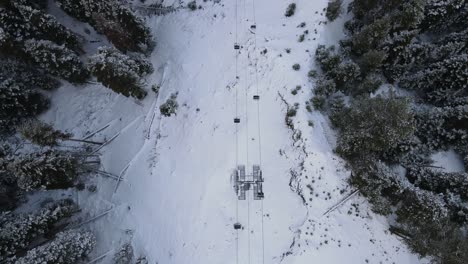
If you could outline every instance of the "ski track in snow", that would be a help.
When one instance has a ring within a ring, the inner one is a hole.
[[[344,168],[344,162],[333,153],[334,135],[325,117],[317,112],[307,113],[305,103],[311,96],[312,83],[307,79],[307,72],[313,65],[313,54],[318,44],[333,44],[342,36],[343,17],[328,25],[318,23],[326,20],[323,15],[327,0],[298,0],[296,14],[289,18],[283,16],[289,1],[256,0],[257,46],[255,51],[253,34],[248,31],[253,21],[252,0],[201,3],[204,8],[193,12],[185,10],[147,19],[158,44],[151,57],[156,72],[147,78],[149,84],[161,84],[159,96],[150,91],[142,102],[116,94],[98,83],[77,88],[67,83],[53,94],[52,109],[41,118],[80,137],[109,124],[108,128],[92,137],[96,140],[105,140],[120,132],[116,139],[100,151],[103,170],[118,175],[129,165],[115,194],[116,181],[96,176],[91,179],[98,187],[98,193],[76,192],[75,196],[91,218],[113,206],[111,213],[85,226],[98,234],[98,245],[91,258],[119,248],[125,242],[132,241],[137,255],[146,255],[150,263],[169,264],[236,263],[236,232],[233,228],[236,218],[236,198],[230,178],[236,165],[235,140],[235,89],[239,89],[239,163],[247,165],[246,169],[259,162],[256,106],[251,96],[256,94],[254,61],[258,59],[262,161],[264,184],[264,263],[367,263],[421,263],[396,237],[389,234],[386,219],[371,212],[365,199],[357,195],[324,217],[325,212],[353,190],[345,183],[350,172]],[[239,201],[239,221],[246,229],[239,231],[239,264],[262,264],[261,218],[260,201]],[[301,104],[293,125],[303,133],[301,139],[293,143],[292,133],[285,125],[286,106],[277,93],[282,95],[289,105]],[[175,117],[160,117],[159,106],[176,91],[179,108]],[[238,2],[238,42],[243,45],[239,57],[239,81],[235,81],[235,2]],[[298,37],[307,29],[309,33],[303,42],[298,42]],[[302,88],[295,97],[290,90],[300,84]],[[100,263],[112,263],[112,252]],[[299,71],[291,70],[294,63],[302,65]],[[302,22],[307,22],[305,28],[296,27]],[[308,120],[313,121],[314,127],[308,127]],[[292,49],[290,54],[285,52],[286,47]],[[250,262],[248,247],[250,235]],[[250,209],[250,222],[246,219]],[[357,204],[358,210],[350,205]]]

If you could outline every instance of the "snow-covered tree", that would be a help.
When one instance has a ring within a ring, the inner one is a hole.
[[[66,199],[53,202],[50,202],[41,209],[36,212],[28,214],[3,213],[0,217],[0,259],[5,260],[14,256],[18,251],[26,249],[31,243],[52,231],[54,227],[57,223],[65,218],[69,217],[79,210],[78,206],[71,199]]]
[[[114,264],[131,264],[133,260],[133,248],[131,244],[126,242],[114,256],[113,259]]]
[[[14,263],[19,264],[67,264],[76,263],[87,256],[93,249],[96,243],[94,235],[90,232],[76,231],[66,231],[58,234],[54,240],[46,244],[33,249],[27,252],[26,256],[20,258]]]
[[[342,0],[333,0],[328,3],[328,4],[326,12],[326,17],[331,21],[333,21],[340,15],[342,6]]]
[[[340,135],[338,141],[337,152],[350,159],[364,157],[367,155],[379,155],[400,141],[412,135],[414,128],[413,114],[409,108],[408,101],[402,98],[384,98],[380,96],[373,98],[367,98],[357,99],[352,102],[350,107],[347,107],[332,117],[333,124],[339,128]]]
[[[0,131],[10,131],[14,130],[14,126],[19,123],[22,119],[35,116],[48,108],[50,102],[41,94],[32,90],[26,86],[13,82],[10,78],[6,80],[0,81]]]
[[[53,150],[47,150],[39,152],[28,154],[15,159],[8,166],[8,168],[17,179],[18,187],[26,191],[43,188],[48,189],[67,188],[72,186],[74,180],[77,176],[80,163],[79,158],[75,155],[65,152]]]
[[[65,139],[69,138],[72,134],[62,132],[58,130],[56,130],[50,125],[46,123],[36,120],[30,119],[21,124],[19,128],[19,132],[23,135],[23,137],[38,145],[43,146],[57,146],[59,139]]]
[[[24,43],[24,50],[33,62],[53,74],[75,83],[82,83],[88,78],[89,74],[77,54],[63,45],[58,45],[50,41],[30,39]]]
[[[175,115],[178,108],[177,98],[177,94],[175,93],[174,92],[167,100],[167,101],[160,106],[160,110],[161,114],[167,117],[171,116],[173,114]]]
[[[19,84],[24,87],[35,88],[46,90],[51,90],[56,88],[61,84],[57,81],[46,74],[37,70],[37,69],[31,66],[21,62],[17,60],[5,58],[0,58],[0,81],[11,80],[15,83]]]
[[[115,47],[122,51],[134,51],[145,52],[151,50],[152,42],[150,31],[146,26],[144,21],[133,13],[129,8],[118,2],[107,0],[55,0],[64,11],[82,21],[87,22],[94,26],[97,31],[107,36],[109,40],[113,43]]]
[[[144,85],[141,81],[142,76],[153,71],[152,65],[144,59],[139,57],[133,57],[124,54],[113,48],[100,47],[97,54],[92,57],[89,66],[91,71],[97,78],[101,82],[106,86],[117,92],[126,96],[132,96],[141,99],[145,97],[147,93],[143,88]]]

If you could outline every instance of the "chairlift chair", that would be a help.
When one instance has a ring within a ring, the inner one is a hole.
[[[260,98],[260,96],[258,95],[254,95],[253,98],[255,100],[259,100]]]
[[[234,123],[240,123],[240,118],[234,118]]]
[[[237,50],[241,49],[240,48],[240,45],[236,43],[234,45],[234,49]]]

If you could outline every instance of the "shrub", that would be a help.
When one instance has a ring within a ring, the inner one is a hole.
[[[163,116],[169,117],[173,114],[176,114],[176,112],[178,108],[177,98],[177,94],[172,94],[167,100],[165,103],[160,106],[160,111]]]
[[[308,73],[308,77],[311,78],[316,78],[318,74],[316,70],[310,70]]]
[[[300,69],[300,65],[296,63],[296,65],[295,63],[292,67],[295,71],[299,71]]]
[[[298,39],[298,42],[303,42],[305,39],[305,35],[303,34],[301,34]]]
[[[286,10],[285,15],[286,17],[290,17],[294,15],[296,8],[296,4],[294,3],[290,3],[292,4],[289,4]]]
[[[197,7],[196,1],[192,1],[188,3],[187,6],[190,10],[194,11],[198,8]]]
[[[341,11],[342,4],[342,0],[333,0],[328,3],[328,4],[326,12],[326,17],[331,21],[333,21],[340,15]]]
[[[126,55],[112,48],[102,47],[98,49],[98,53],[92,57],[89,66],[92,73],[97,77],[98,81],[102,82],[105,86],[110,88],[116,92],[128,97],[128,96],[132,96],[142,100],[147,94],[143,89],[144,84],[140,82],[140,78],[145,74],[147,74],[153,71],[152,65],[147,61],[143,59]]]

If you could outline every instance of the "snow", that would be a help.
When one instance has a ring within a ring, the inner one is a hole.
[[[155,71],[147,80],[148,84],[159,84],[161,88],[158,96],[148,89],[148,96],[141,101],[119,95],[99,84],[74,87],[68,83],[53,93],[52,109],[42,116],[43,120],[54,123],[56,127],[73,133],[79,138],[109,124],[106,129],[92,137],[94,141],[108,139],[119,133],[118,137],[100,151],[103,170],[123,177],[118,187],[115,180],[96,176],[91,179],[98,187],[98,193],[76,192],[76,198],[90,218],[113,207],[111,212],[85,226],[97,233],[97,247],[90,258],[117,251],[125,243],[131,240],[137,256],[146,255],[150,263],[180,264],[223,263],[240,263],[365,263],[366,258],[371,263],[420,263],[416,255],[411,254],[403,243],[389,233],[387,220],[371,212],[364,198],[357,195],[324,217],[325,212],[352,191],[346,182],[350,174],[343,161],[333,153],[334,136],[326,118],[318,112],[308,113],[304,105],[311,95],[312,85],[307,78],[307,71],[314,65],[313,56],[317,44],[331,44],[344,35],[340,31],[344,18],[327,25],[322,22],[327,0],[308,1],[298,0],[296,14],[288,19],[283,15],[289,2],[265,0],[256,0],[257,46],[255,51],[253,34],[248,31],[253,20],[252,0],[223,1],[219,4],[203,3],[203,9],[195,11],[183,10],[147,20],[158,43],[151,57]],[[232,187],[231,176],[236,166],[236,158],[250,170],[252,165],[262,163],[265,199],[261,201],[238,201]],[[293,123],[302,133],[302,138],[294,144],[291,131],[285,125],[286,106],[279,97],[279,92],[290,105],[297,103],[301,104]],[[179,108],[176,116],[160,117],[159,106],[176,91]],[[235,82],[235,2],[239,4],[238,40],[243,47],[239,56],[239,82]],[[254,63],[257,58],[260,102],[261,161],[258,145],[257,109],[252,97],[256,92]],[[236,156],[235,117],[235,89],[239,89],[238,106],[241,122],[238,133],[239,148]],[[238,220],[246,229],[239,231],[238,245],[234,226],[238,204]],[[306,28],[310,31],[303,43],[296,40]],[[297,96],[289,93],[296,85],[303,85]],[[297,62],[301,65],[300,71],[293,71],[291,67]],[[101,263],[113,263],[110,253]],[[304,29],[296,27],[302,22],[308,23]],[[264,215],[262,244],[262,205]],[[314,127],[308,127],[308,120],[313,120]],[[307,205],[296,192],[302,193]],[[291,180],[291,171],[298,177]],[[286,48],[292,49],[290,55],[285,52]],[[309,184],[315,191],[310,195]],[[267,54],[259,55],[266,48]]]
[[[463,161],[461,157],[452,149],[451,149],[447,151],[441,151],[436,153],[431,156],[431,158],[434,162],[433,161],[433,166],[439,167],[443,168],[439,170],[441,170],[448,173],[455,172],[463,172],[465,171]]]

